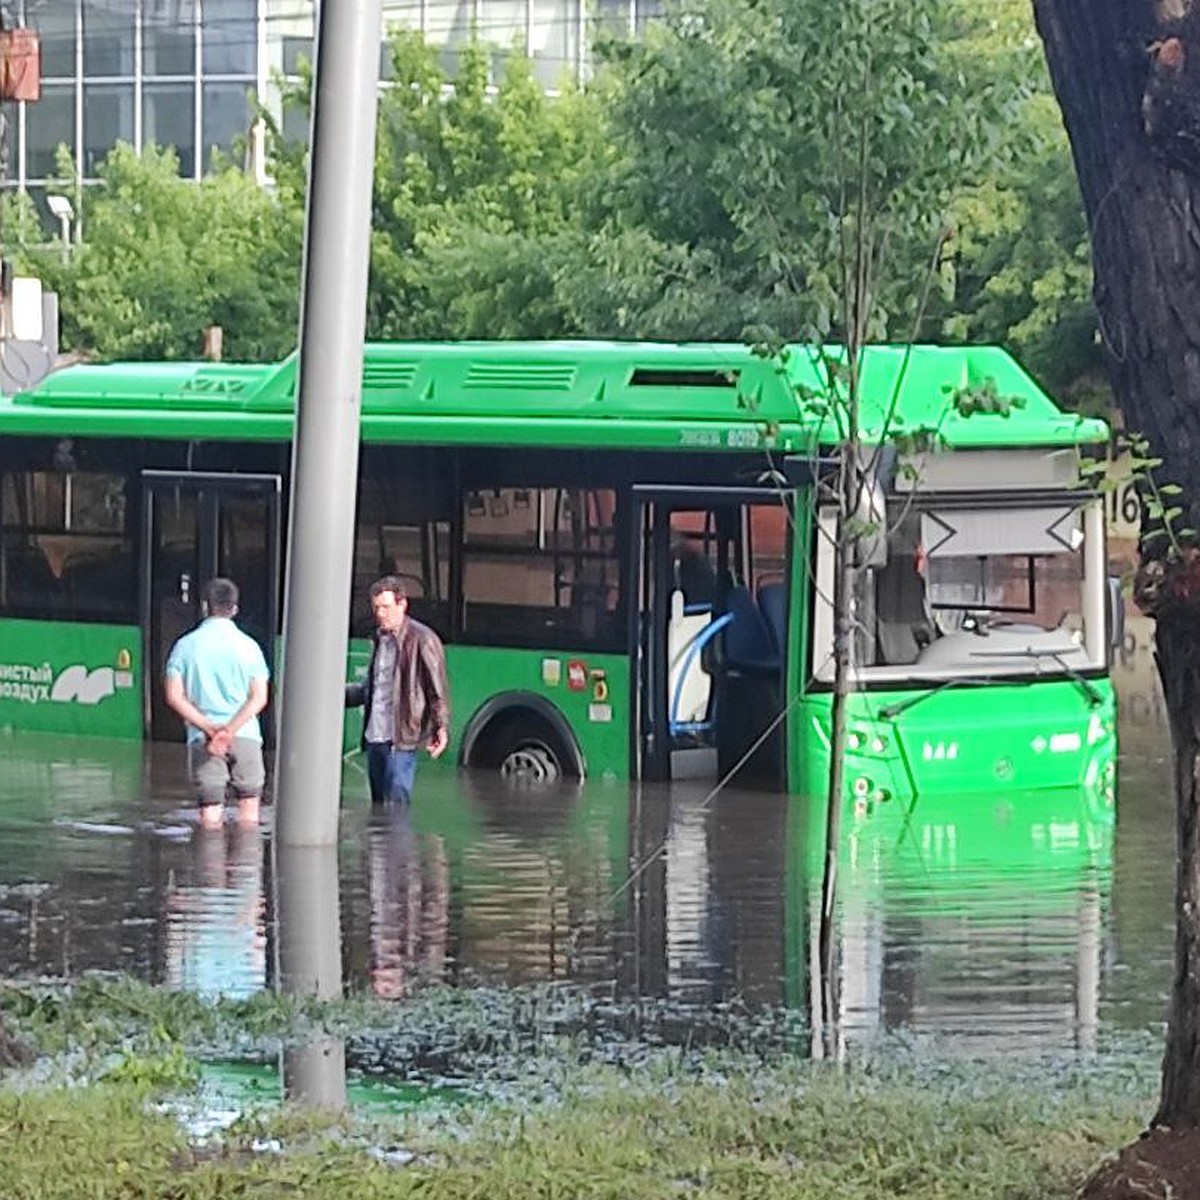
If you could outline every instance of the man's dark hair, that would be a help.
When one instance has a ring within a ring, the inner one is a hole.
[[[209,581],[205,586],[203,593],[203,600],[209,615],[224,617],[230,616],[236,611],[239,601],[239,589],[233,581],[227,578],[217,577]]]
[[[374,581],[369,590],[369,598],[372,602],[381,594],[385,592],[392,592],[397,600],[406,599],[408,594],[406,585],[402,579],[395,575],[386,575]]]

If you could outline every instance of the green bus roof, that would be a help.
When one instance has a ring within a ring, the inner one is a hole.
[[[362,434],[367,442],[649,449],[756,449],[811,454],[840,440],[826,404],[822,355],[800,346],[790,349],[784,366],[739,344],[560,341],[548,342],[371,343],[366,346],[362,379]],[[122,363],[72,366],[53,373],[31,391],[0,399],[0,434],[232,440],[287,440],[292,434],[298,358],[295,354],[276,365],[193,363]],[[860,425],[865,441],[877,440],[892,408],[902,430],[935,429],[946,446],[959,449],[1075,445],[1103,442],[1109,434],[1103,422],[1063,413],[1006,352],[994,347],[872,346],[863,351]],[[986,412],[964,417],[950,401],[953,389],[981,386],[990,379],[1000,395],[1021,401],[1005,415]]]

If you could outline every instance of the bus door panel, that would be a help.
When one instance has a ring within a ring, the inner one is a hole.
[[[755,489],[668,490],[640,496],[637,527],[641,538],[637,561],[639,613],[636,629],[638,694],[635,715],[635,767],[642,779],[721,778],[733,771],[739,781],[782,787],[784,780],[784,720],[780,717],[786,661],[789,539],[787,496]]]
[[[146,672],[146,734],[156,740],[183,740],[183,722],[164,704],[162,676],[171,645],[201,619],[200,604],[205,583],[216,575],[231,578],[240,588],[238,626],[258,641],[269,664],[274,660],[275,641],[279,629],[281,480],[277,475],[244,475],[209,472],[143,472],[142,632],[145,640],[144,665]],[[272,724],[268,714],[264,719],[264,733],[269,739]]]

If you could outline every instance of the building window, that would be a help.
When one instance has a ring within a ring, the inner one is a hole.
[[[284,36],[282,40],[282,66],[283,72],[286,76],[293,77],[300,75],[302,60],[311,64],[313,60],[314,46],[314,39],[310,37]]]
[[[51,4],[44,10],[39,7],[29,13],[30,23],[38,30],[40,37],[41,68],[43,79],[64,78],[74,78],[76,71],[75,55],[76,45],[76,13],[74,1],[64,3],[60,0],[55,4]]]
[[[134,140],[134,89],[132,84],[102,84],[86,83],[84,90],[84,153],[83,174],[90,177],[96,176],[105,158],[116,143],[122,141],[132,145]]]
[[[196,34],[194,6],[191,0],[143,0],[143,71],[146,76],[194,75],[196,67]]]
[[[153,143],[159,146],[174,146],[178,152],[180,173],[186,178],[195,174],[194,85],[189,83],[147,83],[143,89],[143,140],[145,144]]]
[[[134,5],[121,6],[96,0],[85,0],[83,8],[83,68],[85,76],[132,76],[134,72],[135,33],[134,28]]]
[[[636,0],[634,7],[636,32],[640,35],[644,33],[650,23],[662,17],[664,10],[663,0]]]
[[[257,33],[256,6],[254,0],[204,0],[202,14],[203,73],[207,75],[222,75],[227,74],[254,75],[257,57]]]
[[[308,109],[304,106],[296,103],[284,104],[282,115],[282,123],[281,132],[285,142],[294,145],[307,145],[310,135],[311,118]]]
[[[237,83],[205,83],[203,90],[203,137],[204,159],[201,165],[204,170],[210,169],[214,150],[231,156],[241,151],[236,142],[246,139],[251,122],[250,96],[254,89],[252,81]]]
[[[534,63],[536,78],[547,88],[559,87],[567,77],[574,74],[576,67],[576,51],[578,36],[579,8],[577,0],[530,0],[533,6],[530,36],[529,54]]]
[[[74,86],[69,84],[47,84],[43,86],[42,97],[39,101],[25,105],[26,117],[25,148],[27,178],[44,179],[57,177],[56,157],[59,144],[66,145],[73,158],[75,138]]]

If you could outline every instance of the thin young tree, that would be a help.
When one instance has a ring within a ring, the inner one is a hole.
[[[836,475],[825,499],[836,508],[834,595],[834,682],[831,709],[831,768],[828,783],[819,937],[821,1050],[829,1057],[837,1053],[838,972],[835,925],[841,817],[846,802],[844,768],[849,698],[855,687],[855,664],[867,543],[883,536],[887,513],[877,506],[875,476],[883,443],[897,434],[889,410],[867,449],[860,429],[862,354],[868,343],[888,335],[910,345],[919,337],[926,304],[949,232],[945,219],[955,193],[1004,155],[996,131],[1024,95],[1020,86],[985,88],[955,87],[962,80],[954,61],[962,28],[947,19],[946,6],[921,0],[850,0],[806,14],[807,53],[796,66],[796,82],[805,81],[796,115],[806,147],[783,147],[809,162],[804,204],[816,211],[825,239],[808,240],[804,255],[780,238],[775,257],[787,266],[803,321],[802,332],[822,387],[797,399],[825,416],[824,443],[836,445]],[[764,204],[757,215],[762,226],[780,236],[778,209]],[[893,401],[903,383],[903,371],[894,382]],[[813,114],[805,131],[802,113]]]
[[[820,481],[822,506],[837,510],[836,655],[821,931],[823,1034],[831,1052],[837,1002],[834,912],[843,792],[846,702],[854,683],[855,599],[862,577],[855,549],[882,515],[862,510],[872,471],[858,429],[860,352],[869,340],[917,338],[924,297],[945,236],[951,198],[1006,156],[1030,76],[971,39],[977,17],[968,7],[937,0],[849,0],[833,6],[814,0],[710,0],[667,15],[640,39],[606,48],[613,84],[608,105],[616,154],[607,193],[619,207],[597,258],[624,266],[634,257],[653,278],[653,303],[610,332],[675,337],[746,336],[766,353],[781,353],[785,344],[810,346],[807,377],[818,382],[796,394],[808,417],[827,422],[824,444],[837,446],[837,478]],[[626,315],[638,312],[637,264],[620,274],[625,290],[597,287],[596,268],[577,273],[606,309]]]

